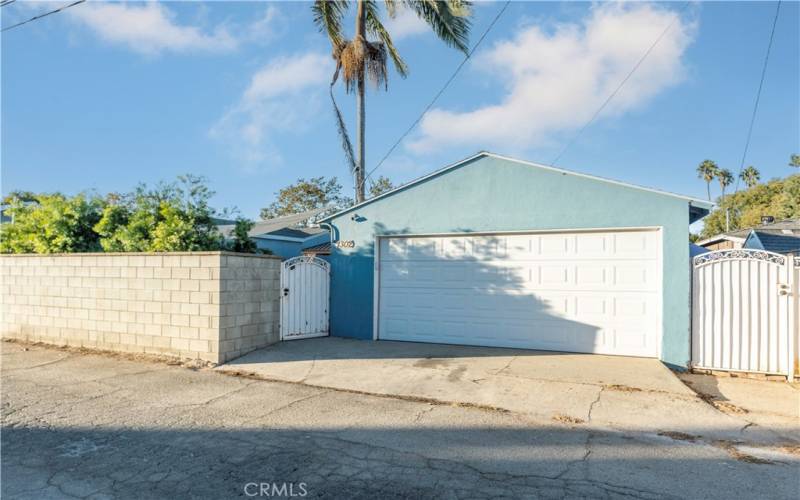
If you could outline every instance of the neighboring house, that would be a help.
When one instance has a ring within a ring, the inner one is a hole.
[[[690,255],[687,243],[689,224],[707,215],[713,205],[702,200],[482,152],[322,220],[331,225],[336,242],[330,254],[331,268],[330,333],[335,336],[655,357],[677,367],[686,367],[690,359]]]
[[[316,245],[329,240],[329,234],[326,229],[319,227],[304,227],[300,225],[329,209],[323,208],[257,222],[249,232],[249,236],[255,241],[258,248],[285,259],[301,255],[303,248]],[[229,239],[235,226],[235,221],[229,221],[233,224],[218,225],[219,231]]]
[[[792,253],[800,255],[800,235],[777,234],[758,230],[751,230],[744,243],[742,248],[758,250],[764,250],[783,254]]]
[[[800,219],[789,219],[765,224],[752,228],[746,228],[719,234],[697,242],[697,244],[709,250],[720,250],[744,248],[745,241],[753,230],[769,234],[793,236],[800,236]]]

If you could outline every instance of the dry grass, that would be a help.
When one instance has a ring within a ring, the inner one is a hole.
[[[658,435],[670,438],[674,440],[684,441],[691,442],[697,442],[698,436],[693,435],[686,433],[675,431],[663,431],[658,433]]]
[[[553,415],[552,420],[558,422],[573,425],[578,425],[586,423],[583,419],[563,414],[558,413],[558,414]]]
[[[200,359],[188,358],[183,358],[172,356],[147,353],[136,353],[122,352],[85,347],[65,346],[39,342],[30,342],[18,339],[9,339],[2,339],[5,342],[23,346],[23,351],[27,351],[33,348],[45,349],[83,355],[99,355],[110,358],[141,362],[164,364],[171,366],[178,366],[194,370],[212,368],[217,364]]]

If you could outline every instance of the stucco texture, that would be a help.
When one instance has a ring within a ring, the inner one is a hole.
[[[486,155],[482,155],[419,183],[397,191],[374,202],[337,215],[329,220],[337,240],[354,240],[355,248],[333,248],[331,256],[332,267],[330,321],[332,335],[368,339],[373,338],[374,245],[376,235],[524,231],[572,229],[658,227],[662,229],[663,259],[663,335],[660,359],[674,367],[686,367],[690,358],[690,270],[688,236],[689,201],[675,196],[635,188]]]

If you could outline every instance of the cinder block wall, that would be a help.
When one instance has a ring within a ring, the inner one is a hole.
[[[110,254],[0,255],[1,280],[0,285],[0,333],[6,338],[129,352],[141,352],[202,359],[217,363],[228,361],[249,351],[278,341],[280,259],[276,257],[218,252],[193,252],[161,254]]]

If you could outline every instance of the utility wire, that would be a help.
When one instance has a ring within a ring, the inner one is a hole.
[[[617,94],[625,84],[637,70],[679,18],[683,12],[691,2],[687,1],[679,11],[675,17],[656,39],[626,76],[591,117],[568,142],[558,155],[550,162],[549,166],[554,166],[562,157],[565,153],[577,140],[582,134],[594,121]]]
[[[476,51],[510,4],[512,0],[507,0],[485,31],[445,83],[422,112],[392,146],[373,169],[367,173],[358,187],[364,184],[369,177],[378,169],[393,152],[405,138],[420,122],[423,117],[432,107],[453,81],[466,63]]]
[[[0,1],[0,7],[4,7],[15,2],[17,0],[4,0]]]
[[[735,192],[739,191],[740,179],[744,166],[750,143],[761,95],[770,54],[773,43],[778,18],[781,5],[781,0],[779,0],[776,9],[771,30],[768,44],[763,64],[759,83],[747,134],[744,148],[740,164],[739,172],[736,178]]]
[[[7,27],[3,28],[0,32],[4,32],[23,25],[42,18],[62,11],[77,5],[85,2],[87,0],[78,0],[74,2],[63,6],[48,12],[38,15],[26,20]],[[2,4],[4,6],[12,2],[10,1]]]

